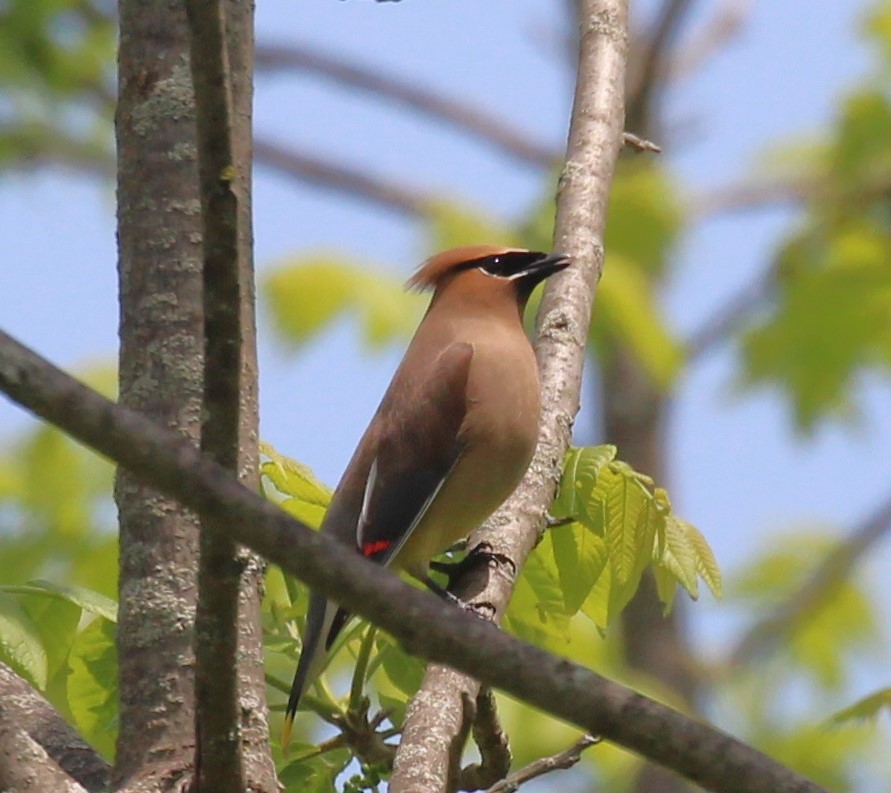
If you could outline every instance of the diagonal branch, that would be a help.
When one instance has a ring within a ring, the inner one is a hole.
[[[49,790],[55,793],[87,793],[86,789],[76,782],[51,759],[44,748],[23,729],[0,719],[0,789],[6,793],[44,793]]]
[[[766,789],[791,793],[825,793],[822,788],[720,730],[686,716],[572,662],[510,636],[488,623],[408,584],[329,537],[312,530],[237,481],[226,470],[202,455],[193,445],[137,413],[113,403],[72,378],[0,331],[0,390],[33,413],[110,458],[218,525],[237,541],[251,547],[303,582],[392,634],[412,654],[450,666],[600,737],[617,743],[671,769],[708,789],[722,793],[763,793]]]
[[[0,764],[0,768],[12,758],[17,758],[15,772],[29,770],[40,773],[26,758],[30,756],[41,763],[51,760],[57,774],[64,774],[90,792],[97,793],[109,787],[110,768],[107,762],[77,734],[50,704],[24,680],[4,664],[0,664],[0,757],[5,758]],[[0,790],[15,789],[9,777],[0,772]],[[41,747],[43,754],[26,742],[20,732],[24,732],[29,739]],[[41,790],[63,790],[63,787],[46,785]],[[22,749],[21,755],[16,747]]]
[[[257,163],[302,182],[329,190],[351,199],[358,199],[412,218],[422,218],[428,214],[434,202],[434,197],[394,183],[349,168],[337,162],[323,159],[261,138],[254,141],[254,152]]]
[[[767,300],[772,288],[776,282],[776,267],[768,267],[765,271],[731,297],[719,308],[699,327],[690,334],[684,345],[687,361],[691,364],[698,362],[704,356],[729,339],[749,322],[755,313]]]
[[[834,547],[799,588],[769,616],[756,624],[744,635],[730,654],[729,664],[731,668],[747,664],[755,657],[771,648],[805,619],[816,611],[832,597],[840,586],[850,577],[856,565],[868,550],[885,537],[891,528],[891,498],[888,498],[843,541]]]
[[[650,133],[653,100],[658,94],[665,74],[664,63],[668,54],[668,49],[682,25],[695,0],[667,0],[662,4],[651,35],[645,39],[642,53],[636,65],[628,94],[627,123],[632,130],[646,134]]]
[[[312,72],[349,88],[356,89],[393,102],[452,126],[512,157],[531,166],[549,168],[553,167],[559,158],[559,152],[533,141],[489,112],[460,101],[442,96],[422,85],[376,71],[366,64],[361,64],[317,50],[305,44],[295,45],[259,45],[256,52],[256,69],[270,72],[298,70]]]
[[[588,735],[584,735],[570,747],[555,755],[537,760],[489,788],[485,793],[514,793],[526,782],[556,770],[570,769],[580,761],[582,752],[589,747],[598,744],[601,739]]]
[[[673,54],[672,61],[669,65],[670,76],[676,81],[684,79],[700,70],[706,61],[725,47],[743,28],[754,7],[754,0],[724,0],[722,4],[714,11],[711,18],[683,47]]]

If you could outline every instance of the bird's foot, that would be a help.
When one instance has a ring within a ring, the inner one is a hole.
[[[505,554],[495,551],[489,543],[484,541],[472,548],[463,559],[457,562],[451,562],[431,561],[429,565],[430,569],[446,575],[449,581],[449,588],[463,574],[469,569],[481,564],[485,564],[490,567],[504,567],[508,569],[511,576],[516,576],[516,566],[512,559]]]
[[[488,602],[474,603],[469,603],[459,598],[454,594],[428,576],[423,579],[423,583],[435,594],[447,602],[456,606],[462,610],[473,614],[483,619],[489,620],[495,615],[495,608],[493,604]]]

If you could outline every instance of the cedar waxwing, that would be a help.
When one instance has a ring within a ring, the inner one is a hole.
[[[482,524],[511,494],[529,466],[537,441],[540,409],[537,362],[522,323],[528,296],[539,282],[569,265],[569,257],[482,244],[446,251],[427,260],[407,283],[410,288],[434,290],[432,300],[379,407],[356,450],[334,494],[320,529],[377,563],[398,567],[442,595],[446,592],[429,577],[428,562]],[[281,744],[286,747],[299,700],[350,614],[320,594],[311,593],[301,652],[286,711]]]

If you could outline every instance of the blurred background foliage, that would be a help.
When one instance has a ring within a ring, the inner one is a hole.
[[[864,46],[873,52],[873,72],[847,91],[819,142],[781,141],[755,171],[757,180],[696,206],[662,157],[626,151],[616,176],[606,237],[607,263],[590,332],[591,365],[600,372],[618,355],[630,354],[653,389],[671,399],[682,376],[715,344],[736,344],[739,388],[773,388],[788,404],[790,421],[802,433],[859,415],[863,379],[886,380],[891,366],[891,2],[876,0],[861,22]],[[709,717],[834,791],[885,790],[889,771],[880,714],[889,707],[887,688],[854,703],[852,680],[887,655],[886,615],[877,601],[875,583],[856,574],[856,562],[882,539],[891,521],[891,506],[885,506],[844,540],[815,526],[791,527],[745,567],[729,570],[726,606],[747,615],[748,629],[727,652],[689,658],[700,687],[696,707]],[[0,657],[35,684],[107,756],[114,749],[115,701],[114,602],[117,563],[111,468],[53,430],[45,427],[9,438],[0,453]],[[114,3],[91,0],[14,0],[0,5],[0,172],[61,164],[105,180],[113,174]],[[315,343],[328,328],[346,318],[369,351],[406,343],[425,305],[424,297],[405,292],[392,271],[340,250],[295,253],[263,271],[260,299],[284,346],[296,353]],[[660,296],[672,273],[678,240],[711,211],[777,200],[801,207],[763,275],[698,333],[684,339],[667,320]],[[662,683],[629,666],[622,650],[622,629],[589,598],[609,577],[590,575],[591,588],[578,588],[581,560],[574,524],[548,534],[521,582],[506,624],[521,635],[684,709],[692,707]],[[396,725],[423,669],[380,634],[371,638],[360,625],[349,632],[325,682],[307,701],[325,720],[353,705],[367,682]],[[505,221],[454,199],[401,196],[425,236],[428,251],[483,240],[546,250],[551,245],[555,164],[542,166],[542,196],[522,217]],[[375,789],[374,767],[356,770],[349,751],[311,717],[297,720],[298,749],[280,763],[288,790]],[[265,612],[272,702],[281,710],[297,653],[306,591],[272,570]],[[530,785],[529,790],[585,790],[638,791],[637,760],[615,747],[598,745],[575,771]],[[576,737],[572,729],[503,697],[498,700],[517,766],[566,748]],[[288,467],[268,448],[265,475],[286,507],[311,524],[319,522],[330,491],[306,470]],[[351,696],[340,697],[363,645],[374,649]],[[113,393],[113,372],[100,368],[79,373],[106,393]],[[586,548],[587,572],[596,568],[597,545]],[[267,147],[258,146],[258,159],[273,161]],[[675,588],[662,581],[664,601]]]

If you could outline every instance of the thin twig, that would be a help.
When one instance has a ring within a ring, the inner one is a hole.
[[[225,13],[219,0],[188,0],[186,4],[190,31],[190,60],[194,87],[203,233],[203,299],[205,352],[204,356],[201,448],[204,453],[237,476],[239,472],[239,429],[241,414],[242,353],[241,309],[246,296],[241,289],[242,254],[239,244],[239,198],[234,190],[235,162]],[[200,792],[239,793],[244,789],[238,701],[238,607],[240,578],[235,541],[210,520],[201,520],[195,643],[196,714],[197,728],[196,789]]]
[[[293,45],[259,45],[256,52],[256,69],[270,72],[300,70],[312,72],[353,89],[358,89],[398,104],[452,126],[495,148],[500,152],[532,166],[550,168],[559,160],[559,151],[533,141],[489,112],[458,100],[441,96],[423,85],[377,71],[371,66],[350,61],[345,58],[315,49],[305,44]]]
[[[776,275],[776,267],[768,267],[765,271],[731,297],[703,323],[689,335],[684,346],[688,363],[696,363],[705,355],[714,350],[729,339],[750,321],[759,308],[765,304],[775,283]]]
[[[485,793],[515,793],[523,783],[556,770],[569,769],[579,762],[582,752],[589,747],[599,743],[601,739],[588,735],[584,735],[577,742],[567,749],[555,755],[534,761],[528,765],[489,788]]]
[[[822,788],[731,736],[600,676],[586,668],[527,643],[408,584],[325,534],[316,532],[238,482],[229,472],[201,454],[191,443],[133,411],[112,402],[73,379],[0,330],[0,389],[20,405],[125,467],[150,484],[221,527],[232,539],[256,550],[307,585],[392,634],[411,653],[451,667],[553,715],[628,748],[683,775],[707,789],[724,793],[761,793],[766,790],[782,790],[791,793],[826,793]],[[618,143],[621,127],[614,132]]]
[[[457,786],[459,790],[474,791],[489,787],[497,781],[505,778],[510,769],[512,758],[508,737],[502,728],[498,716],[496,700],[491,689],[481,687],[476,702],[476,712],[472,727],[472,735],[480,753],[481,762],[470,765],[461,770]]]
[[[261,138],[254,141],[254,152],[257,163],[300,181],[333,191],[348,198],[362,200],[412,218],[425,217],[435,202],[434,196],[424,194],[398,184],[351,169],[341,164],[312,155]]]
[[[753,625],[740,640],[730,654],[728,666],[731,670],[747,664],[759,654],[767,651],[831,599],[838,589],[851,575],[856,565],[868,550],[885,537],[891,528],[891,497],[883,503],[846,538],[829,551],[810,576],[769,616]]]
[[[701,29],[691,37],[684,47],[676,50],[668,66],[669,76],[675,81],[684,79],[700,71],[704,63],[728,45],[742,30],[754,6],[753,0],[725,0]]]
[[[650,132],[653,99],[657,96],[664,81],[664,64],[670,47],[693,5],[694,0],[666,0],[660,7],[660,12],[654,24],[652,34],[645,39],[643,52],[638,61],[639,65],[634,71],[634,78],[631,82],[627,112],[627,123],[633,129],[639,129],[646,133]]]
[[[623,132],[623,145],[641,151],[646,151],[656,153],[662,152],[662,147],[654,142],[629,132]]]

